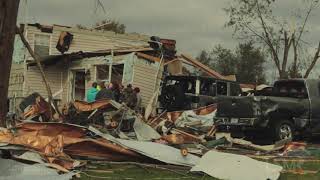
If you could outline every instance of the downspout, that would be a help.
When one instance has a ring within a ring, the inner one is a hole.
[[[111,60],[109,66],[109,78],[108,79],[109,83],[111,83],[112,69],[113,59],[114,53],[113,52],[113,48],[111,51]]]

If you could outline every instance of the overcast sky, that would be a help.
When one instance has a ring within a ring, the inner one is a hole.
[[[235,42],[231,39],[232,31],[223,27],[226,20],[226,15],[222,8],[226,7],[228,0],[136,0],[101,0],[105,8],[106,14],[99,8],[95,14],[95,0],[28,0],[26,5],[24,0],[21,1],[19,21],[27,20],[29,22],[38,22],[46,24],[56,24],[69,25],[82,24],[90,26],[95,22],[106,18],[115,19],[127,26],[127,32],[135,32],[143,34],[159,36],[163,38],[171,38],[177,40],[177,45],[179,50],[195,54],[204,48],[209,48],[219,43],[224,44],[229,47],[233,46]],[[26,13],[27,19],[24,18]]]
[[[169,38],[177,40],[177,47],[180,52],[185,52],[196,55],[203,49],[210,49],[217,44],[221,44],[226,47],[233,48],[239,43],[236,39],[232,38],[232,29],[224,28],[224,25],[228,19],[227,14],[222,10],[233,0],[101,0],[107,13],[105,13],[99,8],[95,13],[96,5],[95,0],[21,0],[19,12],[19,22],[27,21],[33,23],[38,22],[44,24],[58,24],[72,26],[72,25],[81,24],[89,26],[100,20],[107,19],[114,19],[126,25],[128,32],[135,32],[148,35],[155,35],[164,38]],[[320,26],[318,22],[320,17],[319,9],[312,14],[308,28],[311,29],[310,34],[304,40],[312,42],[309,47],[313,49],[316,45],[316,40],[320,40]],[[290,15],[291,11],[304,6],[304,0],[278,0],[276,12],[279,16],[286,15]],[[294,19],[289,20],[295,23]]]

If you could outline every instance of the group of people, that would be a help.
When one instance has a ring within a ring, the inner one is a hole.
[[[140,90],[138,87],[132,88],[132,84],[128,84],[126,88],[122,85],[115,83],[111,83],[107,84],[103,82],[98,83],[94,82],[93,84],[92,82],[92,87],[88,90],[86,100],[87,98],[87,102],[93,102],[97,100],[104,99],[111,99],[116,101],[120,103],[124,103],[129,107],[137,111],[140,111],[141,107],[142,99],[140,94]]]

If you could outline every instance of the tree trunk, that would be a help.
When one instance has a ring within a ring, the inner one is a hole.
[[[8,98],[8,89],[10,73],[14,46],[14,41],[16,29],[16,23],[19,4],[19,0],[0,0],[0,70],[1,74],[0,79],[0,126],[5,126],[5,121],[8,108],[7,102]]]
[[[298,60],[298,54],[297,45],[295,41],[295,39],[293,39],[293,43],[294,57],[292,69],[292,73],[291,78],[298,78],[299,74],[298,76],[299,73],[298,72],[298,64],[297,66]]]

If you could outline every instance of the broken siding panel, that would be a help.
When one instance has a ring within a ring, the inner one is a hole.
[[[146,62],[142,59],[137,59],[134,64],[133,69],[134,67],[133,74],[133,86],[135,87],[139,87],[142,98],[142,106],[144,106],[145,107],[151,98],[155,90],[156,84],[156,75],[157,69],[155,64],[153,64]]]
[[[9,80],[8,97],[10,98],[15,96],[16,97],[21,97],[23,96],[23,92],[24,74],[24,66],[23,64],[19,64],[13,63],[11,67],[10,79]]]
[[[74,35],[74,38],[72,42],[68,51],[68,53],[82,51],[87,52],[101,50],[106,49],[110,49],[114,48],[114,46],[110,41],[110,39],[105,39],[101,38],[98,40],[83,40],[80,35]],[[58,40],[58,38],[56,39],[53,38],[52,42],[51,43],[51,47],[55,47]],[[62,54],[55,48],[50,49],[52,50],[52,54]]]
[[[47,97],[47,91],[39,70],[37,67],[29,67],[27,71],[26,80],[25,95],[28,95],[34,92],[36,92],[40,93],[43,97]],[[54,94],[60,90],[62,87],[64,92],[68,90],[65,87],[67,86],[64,84],[68,82],[65,81],[67,75],[66,70],[60,67],[49,67],[45,68],[45,74],[51,89],[52,93]],[[64,99],[67,97],[62,97],[64,93],[61,94],[55,97],[55,99]]]
[[[50,55],[62,54],[56,49],[57,43],[61,32],[66,31],[71,33],[74,37],[69,49],[68,53],[82,51],[86,52],[93,51],[108,49],[124,47],[144,46],[148,46],[149,37],[147,36],[136,34],[117,34],[113,32],[107,31],[98,31],[80,30],[76,28],[69,28],[58,26],[53,26],[53,33],[47,33],[41,32],[41,30],[36,27],[32,26],[27,26],[27,39],[33,49],[34,45],[34,38],[35,34],[46,34],[51,36],[50,43]],[[30,59],[30,56],[27,57]]]
[[[70,32],[73,36],[73,40],[68,51],[69,53],[72,52],[84,51],[85,52],[101,50],[106,49],[112,49],[122,47],[144,46],[148,46],[147,39],[143,35],[143,38],[135,36],[131,36],[135,38],[127,38],[131,35],[127,36],[119,35],[112,32],[99,32],[97,33],[84,31],[80,31],[73,28],[61,28],[59,27],[54,29],[52,36],[51,47],[55,47],[58,41],[61,32],[66,31]],[[52,48],[52,54],[59,54],[61,53],[55,49],[57,48]]]

